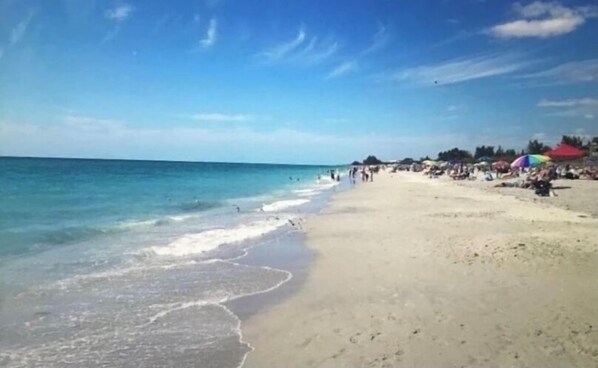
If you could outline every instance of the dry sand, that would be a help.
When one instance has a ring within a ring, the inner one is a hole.
[[[256,348],[247,358],[245,367],[385,367],[404,366],[449,367],[473,366],[598,367],[598,220],[590,215],[468,186],[488,187],[481,182],[465,186],[442,180],[431,180],[415,173],[379,174],[373,183],[359,184],[356,189],[339,194],[322,214],[309,218],[304,225],[309,247],[317,254],[304,287],[284,301],[244,322],[244,338]],[[586,197],[576,202],[598,204],[597,184],[593,190],[583,192]]]

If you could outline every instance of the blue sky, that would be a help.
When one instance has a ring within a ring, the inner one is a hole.
[[[562,2],[515,2],[483,0],[257,1],[212,0],[194,1],[0,0],[0,155],[15,155],[295,163],[345,163],[373,153],[386,159],[422,156],[457,146],[470,149],[481,143],[522,149],[530,138],[552,144],[563,134],[598,135],[598,7],[589,0]]]

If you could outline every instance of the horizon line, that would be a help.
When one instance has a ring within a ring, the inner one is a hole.
[[[184,163],[198,163],[221,164],[236,164],[259,165],[269,165],[292,166],[324,166],[328,167],[335,166],[347,166],[351,164],[309,164],[289,163],[255,162],[250,162],[232,161],[228,162],[224,161],[202,161],[180,160],[156,159],[117,158],[85,157],[44,156],[26,156],[4,155],[0,155],[0,159],[8,158],[21,159],[43,159],[66,160],[83,160],[106,161],[130,161],[153,162]]]

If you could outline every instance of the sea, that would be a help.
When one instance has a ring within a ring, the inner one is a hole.
[[[241,367],[252,346],[243,339],[240,319],[226,304],[244,297],[267,293],[283,285],[294,276],[289,270],[242,261],[262,246],[286,247],[286,238],[299,227],[303,218],[322,209],[330,195],[348,183],[332,181],[327,171],[342,167],[259,164],[28,158],[5,158],[0,158],[0,367]]]

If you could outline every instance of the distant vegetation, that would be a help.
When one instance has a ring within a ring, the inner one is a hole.
[[[369,155],[368,157],[361,162],[357,161],[353,161],[351,165],[355,166],[360,165],[376,165],[383,164],[384,162],[373,155]]]
[[[494,146],[477,146],[473,154],[469,151],[456,148],[438,153],[438,160],[447,161],[469,162],[490,160],[494,161],[499,160],[512,161],[517,157],[526,154],[543,154],[553,148],[537,140],[529,140],[526,150],[517,151],[514,149],[504,149],[499,145],[495,150]],[[598,144],[598,137],[594,137],[586,141],[581,137],[563,135],[560,143],[567,144],[583,150],[588,151],[591,144]]]

